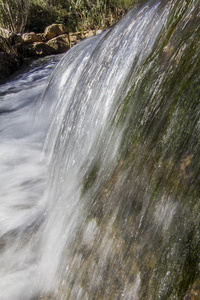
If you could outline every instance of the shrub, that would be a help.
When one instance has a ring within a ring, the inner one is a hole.
[[[10,30],[14,32],[23,32],[25,28],[27,21],[27,20],[29,14],[30,0],[0,0],[0,24],[1,26]]]
[[[24,30],[28,31],[43,32],[45,27],[53,23],[62,23],[72,31],[88,29],[108,28],[126,13],[138,0],[0,0],[0,25],[3,27],[15,32],[23,32]],[[140,4],[148,0],[139,0]]]
[[[30,12],[29,17],[26,28],[26,31],[33,31],[37,33],[42,32],[43,32],[46,27],[51,24],[55,22],[57,17],[55,14],[53,7],[50,5],[48,5],[47,1],[39,0],[31,0],[30,7]]]

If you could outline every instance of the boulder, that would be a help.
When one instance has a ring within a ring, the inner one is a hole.
[[[35,42],[42,42],[42,40],[33,32],[29,32],[31,33],[25,33],[22,35],[22,39],[24,44],[31,44]]]
[[[13,36],[12,43],[11,43],[14,47],[15,45],[19,45],[23,44],[23,40],[21,34],[16,34]]]
[[[57,54],[66,52],[70,47],[70,45],[69,41],[68,36],[67,34],[63,34],[63,35],[58,36],[48,41],[46,44],[51,47],[53,52],[51,53]]]
[[[46,40],[46,39],[44,35],[44,33],[37,33],[36,36],[43,42],[47,41]]]
[[[72,33],[72,35],[70,32],[70,46],[74,46],[77,42],[77,35],[76,35]]]
[[[53,24],[49,26],[45,29],[44,33],[44,37],[48,40],[49,40],[60,35],[67,34],[69,34],[69,29],[67,28],[62,24]]]
[[[91,37],[95,35],[95,31],[94,30],[90,30],[90,31],[85,32],[85,38],[87,38]]]
[[[71,46],[73,46],[82,40],[86,38],[88,38],[99,34],[103,32],[102,30],[96,30],[98,31],[92,30],[88,31],[86,31],[78,32],[70,33],[70,40]]]
[[[102,33],[104,31],[100,29],[98,29],[97,31],[96,29],[95,35],[98,35]]]
[[[45,56],[50,55],[54,53],[52,48],[50,46],[43,42],[34,42],[36,43],[26,45],[22,45],[22,46],[19,50],[21,54],[22,54],[26,57],[30,57]]]

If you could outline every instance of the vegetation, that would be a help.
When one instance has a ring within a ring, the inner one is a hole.
[[[0,0],[0,26],[1,26],[15,32],[21,33],[25,31],[43,32],[44,28],[52,23],[62,23],[73,31],[88,29],[108,28],[126,13],[131,7],[138,2],[138,0],[61,0]],[[139,1],[141,3],[146,1]]]
[[[14,32],[23,32],[27,23],[28,15],[29,17],[30,5],[30,0],[0,0],[0,24],[1,26]]]

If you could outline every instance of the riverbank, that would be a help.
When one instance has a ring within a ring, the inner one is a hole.
[[[44,33],[38,33],[32,32],[21,34],[16,34],[0,27],[0,82],[6,78],[14,73],[20,66],[29,61],[39,57],[43,57],[55,54],[59,54],[64,53],[82,40],[86,38],[94,36],[100,34],[103,30],[85,30],[77,32],[69,32],[69,29],[62,24],[53,24],[45,28]]]
[[[97,12],[99,8],[95,11],[90,12],[87,16],[83,17],[82,13],[77,11],[73,17],[73,21],[67,14],[67,21],[60,16],[59,19],[62,24],[57,24],[57,19],[47,18],[46,14],[42,14],[38,15],[38,8],[29,14],[29,25],[27,30],[28,32],[23,34],[15,33],[1,27],[0,28],[0,83],[17,70],[25,63],[36,58],[56,54],[64,53],[80,41],[84,39],[98,34],[114,25],[120,19],[131,9],[136,11],[138,9],[148,1],[146,0],[137,0],[132,3],[126,3],[126,5],[122,3],[118,6],[104,8],[107,11],[102,14],[102,10],[100,16]],[[55,27],[59,28],[57,34],[52,37],[44,36],[48,32],[47,28]],[[45,28],[45,24],[50,21],[56,22]],[[80,20],[76,20],[75,16],[79,16]],[[40,28],[43,32],[39,33],[38,28]],[[72,25],[78,22],[75,27]],[[70,31],[67,27],[67,26],[71,27]]]

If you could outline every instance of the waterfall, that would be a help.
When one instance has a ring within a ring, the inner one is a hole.
[[[67,299],[190,299],[199,293],[200,236],[199,191],[199,110],[199,6],[196,0],[180,1],[153,1],[149,2],[137,11],[132,10],[114,26],[100,35],[82,41],[61,57],[52,57],[34,62],[30,68],[1,86],[0,98],[1,126],[0,137],[1,141],[0,152],[1,177],[0,184],[0,300]]]

